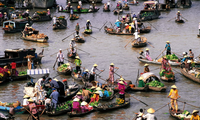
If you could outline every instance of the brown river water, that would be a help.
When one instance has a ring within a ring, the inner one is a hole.
[[[114,63],[116,67],[119,67],[118,74],[122,75],[125,79],[130,80],[135,84],[138,68],[142,73],[144,63],[140,63],[137,58],[138,53],[140,50],[144,50],[147,48],[132,48],[130,43],[125,49],[124,47],[133,36],[118,36],[106,34],[102,28],[101,32],[97,29],[93,28],[93,32],[91,36],[85,36],[86,42],[81,44],[77,44],[78,48],[88,52],[89,54],[79,51],[78,52],[82,61],[82,66],[90,70],[95,62],[97,63],[99,69],[106,69],[101,75],[104,79],[108,78],[109,67],[110,63]],[[199,55],[200,47],[199,49],[200,42],[200,38],[197,38],[199,19],[200,1],[193,1],[192,7],[187,9],[175,8],[168,12],[162,12],[159,19],[143,23],[147,26],[151,24],[154,26],[149,34],[143,34],[142,36],[146,37],[148,41],[155,47],[147,46],[150,50],[150,54],[152,58],[156,58],[163,50],[165,46],[165,42],[169,40],[171,43],[172,52],[179,54],[190,49],[193,49],[195,56]],[[40,33],[43,33],[49,36],[49,43],[38,43],[26,41],[20,39],[20,33],[10,34],[5,34],[1,28],[0,31],[0,53],[2,56],[4,49],[15,48],[30,48],[35,47],[38,54],[44,46],[44,56],[41,67],[44,68],[50,68],[50,77],[57,76],[57,72],[52,68],[56,58],[56,55],[51,57],[50,55],[56,52],[60,49],[65,49],[69,47],[69,42],[73,36],[70,37],[63,42],[62,41],[63,38],[69,35],[74,31],[76,23],[79,22],[81,28],[83,27],[88,19],[90,20],[93,26],[100,28],[107,21],[107,26],[110,26],[110,21],[113,25],[118,17],[111,12],[103,12],[103,4],[96,4],[101,9],[96,13],[81,14],[79,20],[73,21],[68,21],[68,29],[64,30],[52,30],[52,21],[42,22],[32,24],[33,28],[40,30]],[[200,107],[200,102],[199,98],[200,92],[200,85],[191,81],[180,74],[179,67],[173,67],[175,73],[176,81],[175,83],[171,83],[163,82],[168,87],[166,91],[162,93],[156,92],[130,92],[130,94],[148,104],[149,106],[146,106],[133,98],[131,98],[131,103],[129,107],[103,113],[97,112],[92,113],[80,118],[70,118],[66,115],[55,117],[49,117],[46,115],[42,115],[41,120],[62,120],[66,119],[73,120],[83,120],[87,119],[92,120],[101,120],[105,119],[109,120],[114,119],[123,119],[130,120],[135,116],[134,112],[138,112],[140,108],[148,109],[150,107],[154,108],[156,110],[170,102],[167,96],[170,90],[170,86],[174,84],[178,87],[180,97],[180,100]],[[18,100],[22,102],[23,95],[23,86],[29,81],[22,81],[18,82],[13,82],[6,84],[0,86],[0,101],[5,102],[14,102]],[[155,112],[155,114],[159,120],[175,120],[170,115],[167,106]],[[175,17],[177,11],[181,11],[181,14],[188,20],[183,24],[178,24],[174,22],[174,19],[170,21],[169,20]],[[143,9],[143,1],[139,1],[140,5],[138,6],[131,6],[131,11],[136,13]],[[150,65],[150,70],[159,76],[159,65]],[[27,120],[28,114],[15,114],[16,120]],[[64,15],[68,18],[68,13],[57,13],[57,10],[51,9],[51,14],[57,16]],[[56,78],[60,80],[67,78],[72,85],[73,81],[70,76],[63,76],[61,75]],[[196,108],[186,105],[185,109],[191,112]],[[58,0],[58,4],[62,4],[63,8],[66,4],[66,1]],[[111,10],[113,10],[117,1],[111,1]],[[179,108],[183,108],[183,104],[178,102]],[[34,9],[29,11],[32,13],[40,9]],[[89,4],[84,4],[83,7],[89,7]],[[40,75],[33,76],[39,79]],[[67,51],[63,51],[65,55],[67,55]],[[19,71],[25,68],[18,68]],[[97,79],[101,82],[105,82],[100,79]],[[34,79],[35,83],[38,79]],[[103,3],[108,2],[104,0]],[[125,11],[127,14],[129,11]],[[119,76],[115,76],[116,79]],[[98,39],[91,38],[93,37]]]

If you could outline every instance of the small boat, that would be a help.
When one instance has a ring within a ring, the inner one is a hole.
[[[183,64],[182,63],[180,70],[183,75],[191,80],[195,82],[200,83],[199,72],[197,72],[189,74],[186,70]]]
[[[149,33],[151,30],[151,26],[146,26],[148,27],[139,28],[138,32],[141,33]]]
[[[197,34],[197,37],[200,37],[200,34]]]
[[[85,41],[86,40],[82,37],[78,35],[73,38],[75,41],[75,42],[80,43],[84,43]]]
[[[82,81],[82,76],[81,76],[83,71],[83,68],[82,67],[80,68],[80,73],[77,73],[77,71],[76,71],[76,67],[74,67],[72,68],[72,72],[71,75],[73,79],[78,81]],[[78,76],[80,76],[78,77]],[[79,74],[79,75],[78,75]]]
[[[190,8],[192,4],[191,0],[183,0],[185,1],[181,0],[177,0],[176,7],[179,8]]]
[[[133,86],[135,87],[130,87],[130,90],[133,91],[148,91],[149,88],[147,88],[149,87],[145,85],[145,87],[139,87]]]
[[[66,114],[70,116],[68,117],[80,117],[88,114],[94,111],[95,111],[94,107],[92,110],[82,113],[77,113],[69,112]]]
[[[46,111],[46,114],[49,116],[56,116],[64,114],[66,114],[66,113],[71,111],[71,107],[67,105],[67,107],[61,107],[63,106],[64,106],[65,103],[61,103],[57,105],[60,106],[56,108],[60,109],[61,108],[61,110],[55,110],[55,112],[50,111]]]
[[[119,9],[115,10],[112,12],[116,15],[123,13],[123,9],[117,10]]]
[[[4,66],[13,62],[14,62],[18,65],[16,66],[21,66],[23,63],[23,65],[27,65],[27,60],[23,58],[26,57],[28,53],[33,56],[36,56],[37,53],[35,52],[36,50],[35,48],[27,49],[19,48],[17,49],[7,49],[3,52],[6,54],[2,57],[0,57],[0,67],[4,67]],[[36,58],[32,60],[34,60],[35,65],[36,64],[38,63],[35,63],[36,62],[42,63],[41,62],[41,58],[42,60],[43,55],[38,54]]]
[[[171,81],[175,81],[174,71],[173,73],[173,71],[169,72],[164,70],[162,70],[158,73],[160,74],[160,79],[164,81],[171,82]]]
[[[76,56],[78,56],[77,52],[73,55],[72,53],[72,56],[70,52],[68,52],[67,56],[69,57],[67,58],[75,59]]]
[[[65,64],[62,65],[57,68],[57,72],[60,74],[65,75],[71,75],[72,70],[67,68],[69,66]]]
[[[129,10],[129,6],[127,5],[125,5],[121,8],[124,10]]]
[[[80,12],[76,9],[75,8],[74,13],[92,13],[97,12],[100,8],[95,9],[91,8],[87,9],[88,8],[82,8]]]
[[[108,101],[113,99],[114,97],[114,92],[111,88],[108,92],[109,92],[113,93],[108,97],[99,97],[99,100],[104,101]]]
[[[74,14],[72,15],[74,16],[70,17],[70,20],[78,20],[79,18],[79,16]]]
[[[161,61],[155,60],[150,61],[144,58],[137,57],[140,62],[149,63],[150,64],[154,64],[161,65]],[[179,62],[174,62],[169,60],[170,65],[173,66],[180,66],[181,63]]]
[[[177,20],[176,18],[175,22],[178,23],[184,23],[184,20],[180,19],[182,20]]]
[[[103,11],[104,12],[110,12],[110,9],[106,9],[104,6]]]
[[[25,111],[23,107],[19,106],[18,105],[15,109],[14,107],[14,112],[17,113],[24,113]],[[0,106],[0,111],[4,111],[9,112],[10,108],[11,107],[8,107]]]
[[[130,105],[130,99],[126,100],[128,99],[126,99],[124,104],[117,105],[119,104],[115,103],[112,103],[108,104],[108,103],[104,105],[100,105],[96,107],[98,108],[95,108],[99,111],[102,111],[115,110],[119,108],[125,107]]]
[[[92,29],[85,29],[84,32],[86,34],[92,34]]]
[[[138,1],[134,2],[135,1],[129,1],[128,4],[131,5],[139,5],[139,2]]]
[[[48,21],[52,20],[52,17],[46,14],[48,13],[45,11],[41,12],[43,11],[37,11],[36,14],[34,14],[32,18],[33,22],[37,22]]]
[[[5,33],[13,33],[20,32],[24,29],[26,24],[28,23],[30,25],[34,24],[32,23],[34,22],[30,20],[26,20],[26,18],[22,18],[24,19],[13,19],[6,21],[3,22],[3,28],[1,29],[3,29]]]
[[[61,16],[57,18],[56,23],[57,24],[53,24],[53,30],[60,29],[66,29],[67,27],[67,19],[66,21],[65,16]]]
[[[169,108],[170,115],[178,120],[190,120],[191,116],[192,115],[190,115],[186,117],[184,116],[183,118],[179,116],[179,115],[183,113],[185,111],[178,109],[178,111],[177,112],[173,111]]]
[[[147,38],[145,37],[141,37],[141,41],[139,41],[136,39],[131,42],[132,47],[137,47],[135,48],[141,47],[145,47],[147,44]]]
[[[105,32],[113,35],[133,35],[133,33],[124,33],[122,32],[118,33],[112,28],[108,28],[106,25],[104,28]]]

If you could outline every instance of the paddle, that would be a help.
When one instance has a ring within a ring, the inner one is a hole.
[[[174,52],[171,53],[173,53],[181,57],[183,56],[181,55],[180,55]]]
[[[83,31],[82,34],[86,35],[95,39],[98,39],[88,34],[85,34]]]
[[[147,23],[148,23],[158,31],[152,24],[147,21]]]
[[[31,115],[32,116],[34,117],[34,119],[38,120],[38,118],[34,116],[29,110],[24,107],[24,109],[28,111]]]
[[[73,32],[73,33],[62,39],[62,41],[63,41],[67,38],[74,34],[76,32]]]
[[[166,48],[154,59],[156,60],[166,49]]]
[[[46,109],[44,109],[40,115],[39,117],[41,117],[43,113],[44,113]]]
[[[156,48],[148,42],[147,42],[151,47]]]
[[[68,26],[66,26],[60,22],[59,22],[62,26],[66,27]]]
[[[180,17],[184,18],[187,22],[188,20],[182,16]]]
[[[156,112],[161,109],[170,104],[171,102],[167,104],[156,110],[154,111]]]
[[[99,29],[100,32],[100,28],[99,28],[92,26],[91,27],[98,29]]]
[[[138,72],[135,84],[137,85],[137,83],[139,76],[139,70],[138,68]]]
[[[196,108],[200,108],[200,107],[196,106],[193,105],[179,100],[176,101],[178,101],[191,106]]]
[[[46,28],[48,29],[52,24],[51,24]]]
[[[126,45],[123,47],[126,48],[127,45],[132,41],[133,39],[130,40]],[[135,38],[134,38],[135,39]]]
[[[53,66],[54,71],[55,70],[55,66],[57,62],[58,59],[56,57],[56,60]]]
[[[99,31],[104,27],[107,22],[107,20],[100,29]]]
[[[175,19],[173,18],[169,20],[168,21],[168,22],[172,20],[173,19]],[[176,19],[176,17],[174,18]]]
[[[116,8],[112,11],[113,13]]]
[[[147,106],[149,105],[140,100],[134,97],[129,94],[129,95],[138,101],[142,103]],[[128,93],[127,92],[127,94],[128,94]]]
[[[75,48],[86,53],[89,55],[91,54],[79,48]]]

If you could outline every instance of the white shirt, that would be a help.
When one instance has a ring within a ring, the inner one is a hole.
[[[200,28],[200,23],[199,25],[199,30]]]
[[[36,83],[37,85],[41,87],[41,83],[43,79],[44,78],[40,78]]]
[[[28,103],[29,103],[27,98],[26,98],[24,99],[23,100],[23,105],[28,105]]]
[[[110,2],[107,2],[107,5],[110,5]]]
[[[69,44],[70,47],[72,48],[76,47],[76,45],[75,41],[73,41],[71,40]]]
[[[135,39],[139,38],[138,37],[138,32],[137,31],[133,34],[135,35]]]
[[[53,17],[53,22],[55,25],[56,21],[56,17]]]
[[[147,118],[147,120],[157,120],[156,116],[153,114],[147,113],[146,116],[145,114],[143,118]]]
[[[64,60],[64,54],[59,52],[58,54],[57,52],[58,62],[63,62]]]
[[[82,1],[80,1],[82,0],[78,1],[78,3],[81,7],[82,5]]]
[[[96,67],[97,68],[93,67],[91,70],[91,72],[92,76],[94,71],[96,74],[97,69],[98,71],[100,70]]]
[[[47,103],[51,104],[51,99],[47,98],[45,101],[45,107]]]

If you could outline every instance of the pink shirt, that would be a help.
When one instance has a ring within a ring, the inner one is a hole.
[[[80,108],[80,103],[76,101],[74,101],[73,104],[73,108]]]
[[[36,104],[34,103],[30,104],[28,104],[30,111],[32,114],[36,114],[37,112]]]
[[[125,92],[125,85],[120,84],[118,85],[119,93],[120,94],[124,94]]]

